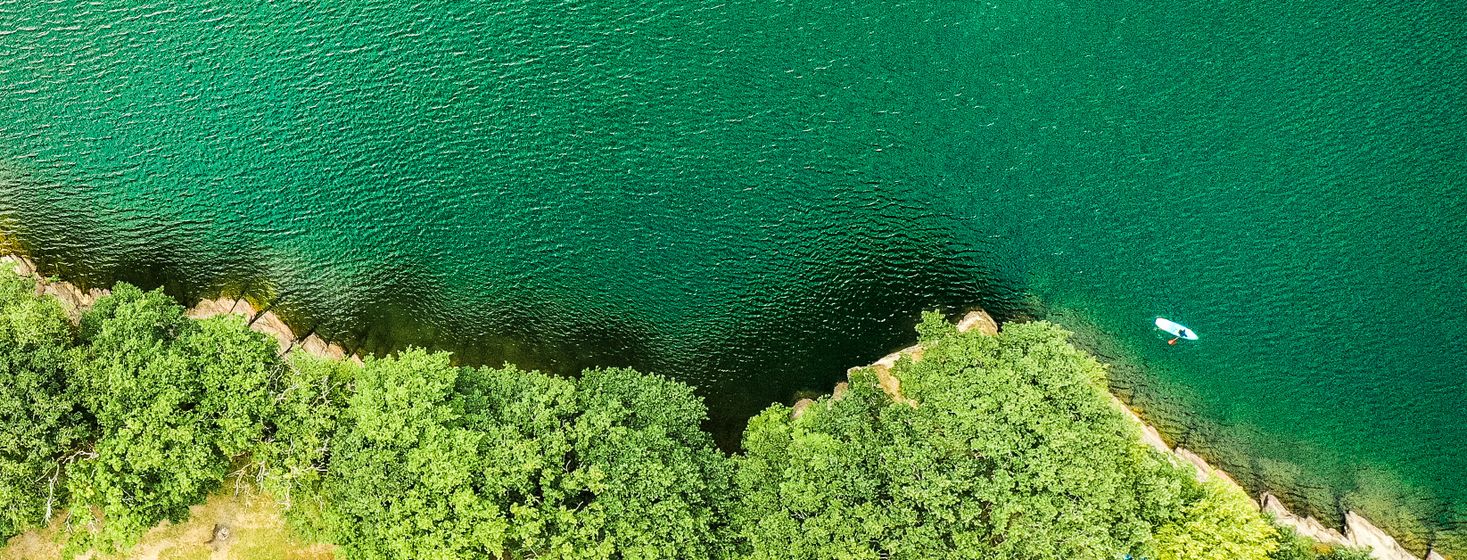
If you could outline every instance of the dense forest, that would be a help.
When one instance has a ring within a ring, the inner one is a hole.
[[[194,321],[166,295],[120,284],[72,323],[56,300],[37,295],[31,280],[0,272],[0,538],[48,524],[59,525],[69,553],[126,551],[150,526],[181,518],[232,475],[279,501],[293,529],[305,538],[334,544],[344,558],[827,559],[1009,558],[1020,559],[1344,559],[1365,558],[1359,551],[1328,549],[1275,527],[1235,488],[1195,476],[1139,442],[1137,430],[1109,403],[1101,365],[1067,343],[1067,333],[1047,323],[1010,324],[997,337],[960,333],[935,313],[926,315],[919,330],[923,359],[902,359],[892,371],[902,384],[899,400],[880,389],[872,371],[855,372],[849,390],[797,411],[775,404],[750,421],[739,454],[723,454],[704,430],[705,405],[686,384],[625,369],[595,369],[571,379],[505,367],[460,367],[445,354],[411,350],[358,363],[293,353],[279,358],[275,344],[231,315]]]

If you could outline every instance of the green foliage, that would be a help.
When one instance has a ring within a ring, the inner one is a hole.
[[[1348,548],[1332,548],[1331,550],[1319,556],[1320,560],[1373,560],[1373,556],[1367,551],[1362,549]]]
[[[233,458],[247,452],[262,435],[264,418],[270,407],[268,385],[278,366],[273,342],[248,330],[239,318],[230,316],[191,322],[183,316],[182,308],[160,292],[146,292],[121,283],[110,296],[102,298],[82,318],[82,345],[75,353],[74,382],[85,408],[95,419],[99,432],[94,446],[69,468],[68,487],[71,493],[73,521],[81,528],[93,524],[81,522],[100,513],[100,530],[89,530],[78,542],[108,548],[132,543],[143,530],[165,519],[179,519],[223,480]]]
[[[1219,483],[1200,484],[1145,446],[1104,394],[1103,370],[1066,342],[1066,333],[1047,323],[1010,325],[997,337],[961,334],[938,313],[925,313],[918,329],[925,350],[922,361],[901,360],[893,370],[909,403],[894,401],[879,388],[874,371],[858,371],[843,399],[823,398],[797,419],[777,404],[750,421],[743,456],[731,460],[716,450],[700,427],[706,408],[688,385],[623,369],[588,370],[580,379],[564,379],[512,368],[456,368],[447,355],[415,350],[362,364],[297,355],[282,365],[272,342],[231,316],[192,321],[165,295],[122,284],[83,315],[75,333],[55,299],[37,296],[29,281],[0,274],[0,537],[36,524],[64,499],[72,514],[73,548],[126,546],[159,520],[177,520],[223,481],[232,465],[247,465],[265,490],[286,505],[293,526],[340,545],[347,558],[805,559],[968,558],[1060,559],[1113,558],[1129,553],[1167,559],[1360,560],[1359,550],[1323,550],[1288,532],[1278,536],[1241,494]]]
[[[871,372],[858,373],[849,394],[840,400],[824,399],[793,421],[785,407],[773,407],[750,422],[737,476],[740,508],[736,518],[752,548],[752,558],[1113,558],[1124,552],[1145,550],[1153,530],[1171,521],[1181,506],[1186,476],[1139,442],[1136,433],[1104,397],[1100,365],[1065,342],[1065,333],[1050,324],[1011,325],[995,338],[925,328],[927,349],[921,361],[902,360],[894,369],[906,396],[920,403],[915,407],[892,401],[877,389]]]
[[[65,492],[58,484],[61,472],[60,456],[72,443],[86,435],[85,422],[76,411],[74,396],[66,387],[67,365],[66,353],[72,342],[71,326],[56,299],[35,296],[32,283],[9,272],[0,274],[0,542],[23,529],[43,523],[60,504]]]
[[[253,456],[261,487],[281,502],[294,526],[315,537],[321,537],[325,505],[320,490],[329,462],[331,443],[351,393],[351,384],[361,368],[351,361],[323,359],[303,353],[293,353],[271,391],[273,406],[263,441],[254,449]]]
[[[885,459],[903,460],[895,435],[884,428],[900,427],[882,420],[911,413],[895,407],[882,410],[886,397],[871,387],[868,377],[860,375],[842,400],[833,405],[827,397],[808,409],[799,421],[789,422],[790,408],[774,406],[752,419],[744,437],[745,456],[739,461],[736,478],[739,505],[735,519],[745,539],[752,543],[752,558],[875,558],[878,549],[905,548],[901,533],[911,528],[914,537],[926,520],[921,518],[927,508],[894,491],[893,475],[907,479],[912,473],[893,473],[895,465]]]
[[[921,315],[921,320],[916,328],[920,341],[924,343],[933,342],[957,334],[956,326],[948,321],[940,311],[924,311]]]
[[[464,533],[474,531],[471,521],[456,525],[449,518],[459,515],[472,518],[480,500],[466,482],[477,459],[467,433],[455,427],[460,415],[452,402],[458,372],[444,356],[428,355],[419,351],[381,360],[370,359],[356,376],[355,387],[331,445],[331,464],[323,483],[328,502],[328,524],[335,542],[352,558],[420,558],[452,550]]]
[[[1183,508],[1181,518],[1161,528],[1156,534],[1155,549],[1158,560],[1267,560],[1279,547],[1276,530],[1273,525],[1263,518],[1254,503],[1238,489],[1214,479],[1200,485],[1200,495],[1194,498]]]
[[[727,463],[697,425],[704,415],[704,408],[687,386],[625,370],[591,370],[578,382],[510,368],[473,370],[453,367],[446,356],[417,350],[393,358],[369,361],[359,376],[336,439],[325,486],[335,540],[350,558],[708,558],[721,542],[716,528],[727,491]]]
[[[1292,529],[1285,527],[1276,527],[1278,547],[1267,556],[1271,560],[1372,560],[1370,554],[1363,549],[1336,547],[1320,543],[1300,535]]]
[[[571,455],[584,471],[596,473],[599,479],[592,487],[575,489],[596,494],[585,510],[594,513],[595,523],[579,522],[578,533],[595,526],[599,534],[578,540],[587,545],[614,545],[616,554],[597,557],[640,558],[705,558],[717,556],[723,545],[723,532],[731,489],[731,462],[715,448],[711,436],[699,428],[706,415],[705,405],[687,385],[625,369],[588,370],[579,381],[576,394],[580,412],[573,430],[574,448]]]

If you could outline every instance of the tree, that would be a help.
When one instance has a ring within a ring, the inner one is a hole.
[[[282,364],[271,341],[232,316],[193,321],[165,295],[120,284],[72,328],[58,303],[19,278],[0,275],[0,535],[42,522],[66,499],[75,536],[71,549],[125,547],[158,521],[179,519],[221,483],[233,464],[252,468],[263,488],[282,500],[294,525],[338,545],[348,559],[443,558],[709,559],[1112,558],[1128,553],[1164,559],[1339,560],[1360,558],[1359,550],[1320,550],[1276,533],[1239,491],[1216,481],[1199,484],[1185,471],[1146,447],[1105,395],[1103,368],[1067,343],[1067,333],[1048,323],[1010,325],[997,337],[960,333],[937,314],[923,316],[921,361],[902,358],[889,373],[900,380],[901,400],[884,393],[874,370],[857,371],[845,396],[823,398],[796,419],[788,407],[775,405],[749,422],[742,455],[731,460],[713,448],[702,402],[688,385],[622,368],[588,370],[577,380],[513,368],[457,368],[446,354],[412,350],[359,365],[298,355]]]
[[[45,523],[60,506],[64,497],[64,488],[60,487],[62,453],[87,433],[85,421],[76,410],[75,396],[66,386],[67,364],[66,353],[72,342],[71,326],[59,303],[54,298],[35,296],[32,282],[9,272],[0,273],[0,541],[26,528]]]
[[[196,321],[185,319],[181,307],[159,291],[145,292],[126,284],[118,284],[110,296],[100,298],[81,320],[82,345],[74,353],[74,381],[84,407],[95,419],[99,431],[94,445],[68,470],[73,520],[87,538],[77,540],[77,545],[92,544],[104,549],[130,545],[144,530],[160,521],[180,519],[224,479],[232,460],[248,451],[261,436],[265,415],[269,408],[268,386],[279,367],[272,341],[249,330],[238,317],[226,316]],[[90,522],[100,513],[101,524],[95,531]]]
[[[1263,518],[1255,505],[1240,489],[1227,485],[1215,478],[1200,485],[1199,495],[1192,498],[1182,510],[1181,518],[1161,528],[1156,534],[1155,548],[1157,560],[1266,560],[1279,549],[1278,534],[1273,525]]]
[[[625,370],[590,370],[580,382],[506,368],[469,369],[452,367],[446,355],[413,350],[392,358],[368,361],[360,375],[334,442],[325,488],[334,536],[349,558],[707,558],[717,553],[721,501],[727,494],[727,464],[697,425],[705,410],[687,386]]]
[[[473,482],[477,469],[490,465],[477,452],[479,435],[462,427],[461,411],[454,401],[459,372],[444,355],[415,350],[385,359],[369,359],[355,379],[355,387],[330,448],[331,458],[322,489],[328,505],[326,520],[333,541],[351,558],[450,558],[472,549],[499,556],[503,549],[484,549],[486,540],[493,541],[506,530],[503,520],[495,517]]]
[[[302,352],[293,353],[271,389],[273,406],[268,419],[265,438],[252,451],[260,487],[279,500],[292,524],[304,533],[323,539],[325,503],[320,488],[329,464],[331,445],[351,393],[351,384],[361,368],[351,361],[319,358]]]
[[[598,369],[585,372],[577,384],[576,396],[580,412],[572,429],[573,452],[568,458],[579,463],[580,470],[592,473],[589,484],[567,490],[565,506],[576,504],[587,490],[595,496],[585,506],[576,527],[567,527],[566,532],[577,536],[571,547],[614,547],[599,558],[670,558],[689,559],[718,557],[728,545],[725,527],[731,486],[731,462],[715,448],[711,436],[699,427],[706,418],[706,407],[689,386],[660,377],[645,375],[629,369]]]
[[[824,398],[793,420],[787,407],[775,406],[752,420],[744,436],[746,454],[738,460],[737,488],[740,504],[736,520],[756,559],[793,558],[1113,558],[1125,552],[1146,550],[1152,531],[1170,521],[1180,507],[1185,474],[1146,447],[1104,395],[1102,367],[1066,342],[1066,333],[1047,323],[1009,325],[997,338],[957,332],[925,323],[922,360],[901,359],[893,370],[905,396],[918,404],[898,403],[880,391],[871,370],[853,374],[850,392],[841,399]]]

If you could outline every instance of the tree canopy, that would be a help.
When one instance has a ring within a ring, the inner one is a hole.
[[[86,436],[87,429],[75,406],[75,394],[65,385],[69,366],[67,352],[72,342],[72,329],[64,312],[56,299],[34,295],[34,283],[11,274],[0,275],[0,540],[28,527],[43,523],[63,503],[64,489],[59,483],[61,473],[60,456],[72,444]]]
[[[790,407],[774,405],[750,421],[740,455],[723,455],[701,427],[706,406],[687,384],[620,368],[588,370],[575,379],[512,368],[468,368],[453,364],[449,355],[416,349],[359,363],[297,354],[282,362],[273,342],[232,316],[193,320],[166,295],[120,283],[72,326],[56,299],[37,295],[31,281],[0,273],[0,537],[42,523],[62,508],[70,512],[71,550],[125,548],[156,522],[179,519],[234,471],[253,480],[286,507],[290,523],[309,537],[336,543],[346,558],[366,560],[407,558],[726,559],[770,560],[963,558],[1066,559],[1109,558],[1291,560],[1358,558],[1358,551],[1321,551],[1267,523],[1239,490],[1214,481],[1205,484],[1140,443],[1137,432],[1106,397],[1101,365],[1066,342],[1068,334],[1047,322],[1009,325],[996,338],[961,332],[934,313],[919,325],[923,357],[899,360],[889,373],[899,381],[902,399],[884,393],[874,369],[853,372],[848,393],[823,398],[796,417]]]
[[[1101,368],[1093,359],[1068,345],[1064,331],[1043,322],[1009,326],[997,337],[965,335],[930,323],[924,326],[924,353],[920,361],[900,360],[892,371],[912,405],[891,399],[878,388],[873,371],[854,374],[850,392],[838,399],[826,397],[793,420],[790,408],[773,407],[754,419],[745,434],[746,455],[738,463],[739,524],[757,559],[776,558],[1109,558],[1148,550],[1151,533],[1178,515],[1187,478],[1153,451],[1141,445],[1134,431],[1103,397]]]
[[[1260,515],[1256,507],[1246,495],[1215,478],[1201,485],[1183,508],[1179,519],[1162,527],[1157,531],[1155,547],[1157,560],[1267,560],[1279,547],[1277,529]]]
[[[98,428],[97,440],[69,470],[73,522],[81,527],[100,513],[100,529],[87,532],[91,542],[104,548],[131,543],[144,530],[162,520],[181,518],[224,479],[232,459],[248,451],[260,437],[270,402],[267,388],[278,364],[273,343],[263,336],[248,330],[238,317],[228,316],[195,321],[185,318],[181,307],[159,291],[147,292],[119,283],[111,295],[102,298],[81,318],[81,345],[74,351],[74,386]]]
[[[323,516],[326,508],[320,488],[328,468],[334,436],[352,390],[352,384],[361,368],[351,361],[324,359],[304,353],[293,353],[271,389],[273,406],[266,427],[266,437],[252,450],[252,470],[262,489],[275,497],[295,526],[309,536],[325,540]]]
[[[324,489],[333,536],[351,558],[707,558],[715,555],[722,539],[716,534],[727,493],[727,460],[713,448],[710,437],[696,427],[706,412],[687,386],[626,370],[593,370],[577,381],[507,368],[468,369],[451,366],[446,355],[415,350],[391,358],[369,360],[358,376],[337,437]]]

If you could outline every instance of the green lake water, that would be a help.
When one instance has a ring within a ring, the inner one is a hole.
[[[1467,13],[1458,2],[1056,2],[452,2],[430,1],[106,3],[0,0],[0,228],[59,275],[98,285],[122,278],[194,299],[227,291],[271,302],[298,327],[373,352],[414,344],[455,351],[467,363],[505,362],[566,372],[590,365],[632,365],[698,385],[724,438],[766,404],[828,389],[846,370],[909,343],[920,309],[985,306],[1003,318],[1045,316],[1066,324],[1115,364],[1114,385],[1183,443],[1204,452],[1249,484],[1332,520],[1342,506],[1362,509],[1420,550],[1429,542],[1467,553],[1467,304]],[[1199,342],[1169,347],[1150,324],[1160,314],[1199,331]]]

